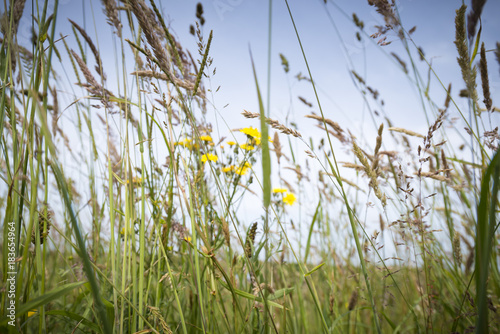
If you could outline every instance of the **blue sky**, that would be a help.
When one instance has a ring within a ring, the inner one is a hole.
[[[375,31],[374,25],[383,23],[382,17],[365,1],[336,1],[335,6],[329,3],[326,7],[339,31],[346,49],[342,45],[326,13],[323,1],[290,0],[289,3],[311,67],[312,74],[321,90],[320,97],[326,115],[337,121],[352,124],[364,123],[363,101],[354,86],[349,73],[352,68],[364,77],[369,85],[379,90],[385,103],[386,112],[394,122],[402,126],[415,126],[422,113],[419,109],[418,99],[408,80],[397,67],[389,54],[394,52],[407,62],[401,43],[394,33],[389,33],[387,38],[393,43],[382,48],[366,37],[361,44],[355,38],[356,30],[349,17],[354,11],[365,24],[365,30],[369,36]],[[229,123],[244,121],[239,114],[243,109],[256,111],[257,103],[249,53],[251,47],[261,87],[266,92],[268,28],[268,2],[244,0],[203,0],[206,23],[203,27],[205,38],[213,28],[214,35],[211,52],[218,73],[210,80],[214,91],[220,84],[221,88],[214,98],[214,105]],[[311,86],[303,81],[299,83],[292,77],[300,72],[307,75],[305,64],[284,1],[273,0],[273,9],[271,116],[284,122],[289,111],[293,109],[290,119],[304,126],[315,122],[304,121],[302,116],[311,110],[298,102],[297,95],[303,96],[317,108]],[[463,1],[427,1],[398,1],[398,8],[404,27],[408,30],[416,24],[417,28],[413,36],[415,43],[422,47],[444,84],[453,83],[453,93],[464,87],[456,61],[456,51],[453,43],[455,11]],[[90,36],[96,39],[107,67],[107,72],[113,71],[114,46],[119,46],[104,18],[100,1],[61,0],[58,24],[58,30],[71,35],[70,25],[64,18],[69,17],[86,28]],[[196,0],[166,0],[159,3],[168,23],[180,42],[196,56],[196,39],[189,34],[189,25],[195,21]],[[500,1],[487,1],[482,18],[483,28],[482,40],[486,43],[487,49],[493,48],[500,31],[500,24],[496,14],[500,12]],[[488,53],[493,97],[498,95],[500,84],[497,65],[492,53]],[[283,53],[289,60],[290,72],[287,78],[280,64],[279,53]],[[444,99],[443,91],[435,80],[431,81],[431,94]],[[29,38],[30,34],[26,23],[21,25],[20,31]],[[422,73],[426,75],[426,65],[419,63]],[[73,39],[69,39],[70,44],[75,47]],[[427,124],[423,122],[420,126],[425,128]],[[113,73],[108,73],[108,77],[113,78]],[[292,97],[293,106],[289,105]]]

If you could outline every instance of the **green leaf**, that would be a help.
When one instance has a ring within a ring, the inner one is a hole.
[[[254,63],[252,55],[250,54],[251,58],[252,66],[256,87],[259,103],[260,116],[261,134],[262,159],[263,175],[263,190],[264,206],[267,210],[270,204],[271,192],[271,168],[269,148],[269,135],[268,126],[266,120],[265,112],[262,98],[258,82]]]
[[[477,209],[476,245],[475,246],[476,259],[475,263],[477,296],[476,296],[478,315],[476,325],[476,333],[488,333],[488,303],[487,290],[488,274],[491,257],[490,257],[492,249],[496,222],[496,206],[499,192],[500,170],[500,150],[497,151],[484,175],[481,186],[480,200]],[[493,185],[489,186],[492,178]]]
[[[313,219],[310,226],[309,233],[307,241],[305,253],[304,258],[304,264],[308,263],[307,262],[307,260],[310,250],[311,242],[313,231],[314,224],[317,219],[318,213],[321,206],[321,196],[314,214]]]
[[[62,296],[68,293],[74,289],[83,285],[85,281],[70,283],[54,289],[49,292],[45,294],[35,298],[17,307],[16,312],[16,318],[24,314],[33,309],[35,309],[48,303],[53,301]],[[6,324],[10,319],[6,317],[0,321],[0,325]]]
[[[325,265],[324,261],[323,263],[322,263],[315,267],[310,271],[304,274],[304,277],[306,277],[310,275],[321,268],[321,267]]]
[[[44,313],[47,315],[63,316],[69,318],[88,327],[90,329],[96,332],[101,333],[102,333],[100,327],[96,324],[87,319],[82,316],[72,312],[61,310],[52,310]]]
[[[252,300],[263,303],[263,299],[252,294],[238,289],[233,288],[232,290],[238,295],[242,297],[247,299]],[[268,304],[274,307],[281,308],[279,309],[284,309],[283,305],[280,304],[267,299]],[[229,286],[221,280],[220,279],[218,280],[221,285],[228,290],[230,290]]]
[[[475,46],[471,57],[470,64],[472,67],[472,64],[477,54],[479,46],[480,38],[482,29],[482,25],[480,23],[480,27],[479,29],[476,37]]]
[[[286,288],[275,291],[275,292],[267,297],[267,300],[270,301],[278,299],[290,294],[295,290],[295,287],[290,287],[292,288]]]

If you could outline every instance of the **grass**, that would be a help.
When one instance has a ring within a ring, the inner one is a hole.
[[[160,7],[154,2],[105,0],[101,5],[118,46],[115,58],[101,56],[98,40],[72,20],[72,31],[59,34],[55,23],[64,19],[48,1],[36,1],[33,11],[33,45],[19,45],[16,36],[25,1],[10,1],[3,10],[0,68],[1,200],[2,240],[0,331],[7,333],[274,333],[454,332],[499,333],[500,290],[498,212],[500,165],[498,128],[493,126],[497,111],[488,78],[497,75],[498,64],[486,62],[486,53],[495,51],[500,64],[500,45],[481,45],[482,28],[467,29],[469,23],[479,20],[479,2],[473,1],[474,14],[466,17],[467,7],[458,8],[455,20],[457,56],[463,79],[460,96],[468,101],[468,110],[459,109],[458,97],[441,80],[400,19],[397,6],[385,1],[371,1],[387,25],[370,37],[357,14],[351,17],[357,38],[384,49],[389,33],[398,37],[406,56],[388,55],[416,88],[428,127],[427,134],[393,125],[388,114],[380,115],[373,107],[384,109],[379,92],[347,61],[352,80],[373,120],[374,139],[337,123],[324,112],[314,73],[309,67],[308,50],[302,46],[300,27],[295,25],[293,6],[285,2],[308,74],[290,78],[287,56],[278,54],[289,80],[308,81],[320,113],[307,115],[305,121],[315,122],[321,131],[312,136],[286,120],[271,119],[271,58],[276,58],[269,28],[267,84],[267,97],[262,94],[257,67],[249,55],[259,112],[242,111],[243,129],[227,123],[213,104],[210,80],[216,73],[209,47],[217,34],[205,36],[203,6],[198,5],[196,19],[191,29],[198,43],[198,56],[194,57],[167,27]],[[431,99],[428,75],[439,84],[443,103]],[[261,219],[249,222],[243,213],[250,202]],[[213,113],[225,137],[218,137],[206,114]],[[116,83],[106,76],[107,63],[116,63]],[[452,113],[459,114],[467,129],[461,129],[452,120]],[[294,219],[299,209],[307,212],[308,221]],[[468,143],[461,146],[454,144],[455,132]],[[334,2],[324,2],[327,15],[332,6],[344,13]],[[9,319],[11,301],[15,302],[15,321]],[[15,285],[9,285],[14,261]],[[425,64],[427,74],[420,73],[418,63]],[[77,83],[65,86],[63,76]],[[309,108],[314,104],[299,97]],[[269,27],[273,19],[270,2]]]

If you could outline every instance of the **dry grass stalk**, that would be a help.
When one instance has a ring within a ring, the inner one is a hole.
[[[358,294],[357,290],[354,290],[351,295],[348,306],[348,310],[351,311],[354,309],[357,304],[358,300]]]
[[[403,70],[407,75],[408,73],[408,69],[406,64],[398,55],[393,52],[391,52],[391,55],[396,59],[403,69]]]
[[[230,248],[230,237],[229,226],[226,220],[222,217],[221,216],[222,231],[224,235],[225,241],[228,247],[229,246]]]
[[[164,333],[169,334],[173,334],[172,330],[169,327],[167,323],[163,317],[161,313],[159,308],[154,307],[150,306],[147,306],[151,312],[155,319],[157,319]]]
[[[0,25],[3,36],[7,36],[9,29],[13,37],[15,34],[16,36],[20,20],[24,11],[25,4],[26,0],[15,0],[10,2],[12,7],[9,8],[2,16]],[[12,11],[12,26],[10,26],[11,22],[10,21],[10,14]]]
[[[314,119],[327,124],[334,130],[339,133],[343,133],[344,131],[340,126],[339,124],[329,119],[313,114],[309,115],[307,115],[304,117]]]
[[[396,16],[393,8],[389,2],[388,0],[368,0],[368,4],[377,8],[377,12],[383,16],[385,21],[386,25],[393,27],[398,25],[399,21]]]
[[[329,301],[329,312],[332,317],[334,316],[334,309],[335,297],[332,292],[330,292]]]
[[[402,133],[407,135],[416,137],[421,138],[425,138],[425,136],[420,134],[413,131],[402,128],[396,127],[390,127],[388,130],[390,131]]]
[[[274,151],[276,155],[278,163],[279,164],[280,164],[280,160],[283,155],[282,151],[282,147],[280,143],[278,132],[275,132],[273,139],[273,143]]]
[[[116,32],[119,38],[120,37],[121,39],[121,35],[122,25],[118,17],[118,10],[117,5],[115,0],[101,0],[104,6],[105,11],[105,15],[106,15],[108,19],[108,23],[116,28]]]
[[[81,58],[77,55],[75,51],[71,50],[72,55],[78,64],[87,81],[87,84],[80,84],[86,88],[89,93],[101,98],[103,105],[109,109],[112,109],[112,105],[109,100],[112,94],[99,84],[91,73],[86,65]]]
[[[446,170],[446,177],[450,179],[451,179],[451,172],[450,174],[451,169],[449,165],[445,155],[444,150],[441,150],[441,160],[444,170]]]
[[[353,147],[353,151],[356,156],[363,166],[366,173],[370,179],[369,185],[373,188],[375,194],[379,199],[382,203],[385,208],[386,204],[386,197],[381,191],[378,184],[377,175],[375,171],[371,167],[362,151],[356,143],[354,139],[352,141]]]
[[[274,129],[278,130],[282,133],[287,135],[291,135],[298,138],[301,138],[302,136],[299,132],[291,128],[289,128],[280,123],[279,121],[269,118],[266,117],[266,123],[267,123]],[[260,113],[253,113],[246,110],[245,110],[241,113],[244,117],[252,119],[260,117]]]
[[[430,143],[434,133],[441,127],[443,122],[446,111],[445,109],[441,109],[439,114],[434,123],[429,128],[427,136],[424,138],[425,150],[429,149],[431,145],[431,143]]]
[[[326,131],[331,135],[336,138],[341,142],[345,144],[346,143],[348,143],[348,139],[342,134],[339,135],[339,134],[329,129],[327,129],[323,126],[320,124],[315,125],[320,129],[324,131]]]
[[[362,165],[352,164],[354,163],[343,162],[342,165],[343,167],[348,168],[354,169],[358,171],[363,171],[365,169]]]
[[[70,19],[68,19],[71,24],[77,29],[84,38],[88,44],[95,58],[96,64],[96,70],[102,78],[103,80],[107,80],[103,70],[102,63],[99,53],[96,47],[93,42],[84,29],[80,27],[80,26]]]
[[[309,150],[305,150],[306,155],[313,159],[316,158],[314,154]]]
[[[449,104],[451,100],[451,87],[452,87],[451,83],[450,83],[447,90],[447,93],[444,105],[444,108],[447,109],[449,108]]]
[[[422,171],[418,172],[414,172],[414,175],[425,177],[444,182],[447,182],[451,180],[442,175],[436,174],[441,171],[446,171],[444,170],[438,170],[440,171],[432,172],[424,172]]]
[[[309,107],[312,107],[312,103],[308,102],[306,99],[300,96],[298,97],[300,101]]]
[[[462,262],[461,244],[461,240],[460,235],[456,230],[453,237],[453,255],[458,265],[460,266]]]
[[[486,108],[488,111],[492,111],[492,102],[490,92],[489,81],[488,77],[487,62],[485,52],[485,48],[484,41],[481,46],[480,57],[480,64],[479,64],[482,86],[483,94],[484,98],[483,102],[485,103]]]
[[[364,193],[365,191],[358,186],[358,185],[351,181],[343,177],[341,177],[342,182],[347,184],[351,186]],[[334,177],[334,175],[329,173],[325,173],[328,174],[330,176]]]
[[[74,58],[73,56],[72,58],[72,54],[70,49],[66,42],[66,39],[62,37],[64,36],[61,33],[60,35],[61,37],[65,48],[69,56],[73,69],[74,72],[76,76],[78,84],[79,83],[81,83],[81,81],[76,64]]]
[[[396,151],[380,151],[379,153],[379,157],[381,155],[385,155],[391,158],[394,158],[400,153]]]
[[[353,70],[351,72],[358,81],[359,82],[363,85],[366,85],[366,83],[362,77]]]
[[[383,123],[379,126],[378,133],[378,135],[376,139],[376,146],[374,151],[374,155],[371,168],[375,171],[377,171],[378,167],[379,159],[379,149],[380,151],[382,141]]]
[[[498,150],[498,141],[499,143],[500,137],[498,131],[498,127],[496,127],[496,128],[490,131],[485,131],[483,135],[483,136],[485,140],[485,144],[486,146],[494,151]]]
[[[497,62],[500,64],[500,42],[497,42],[496,45],[495,55],[496,55]]]
[[[163,73],[158,73],[153,71],[147,70],[142,70],[138,71],[135,71],[129,74],[136,75],[141,77],[154,78],[170,82],[179,87],[191,91],[194,89],[194,83],[191,81],[179,79],[175,77],[169,76]],[[201,98],[205,98],[205,94],[203,90],[198,90],[196,95]]]
[[[245,248],[244,249],[246,257],[251,259],[253,251],[253,246],[254,244],[257,231],[257,227],[258,223],[254,222],[248,233],[245,244]]]
[[[467,6],[463,5],[456,11],[455,26],[456,31],[455,36],[455,42],[459,56],[457,59],[459,65],[461,69],[463,79],[466,84],[469,96],[474,102],[477,101],[476,81],[475,80],[476,76],[476,72],[475,67],[471,70],[470,63],[470,59],[468,51],[466,32],[465,23],[465,15],[466,7]]]
[[[171,78],[175,77],[174,76],[171,71],[171,64],[160,38],[164,38],[164,34],[156,20],[155,13],[141,0],[137,0],[135,1],[127,1],[127,3],[130,7],[131,10],[136,17],[142,29],[147,41],[152,48],[156,59],[155,60],[165,74]],[[148,57],[152,58],[149,53]]]

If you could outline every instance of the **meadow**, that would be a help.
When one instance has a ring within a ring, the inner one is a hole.
[[[99,37],[71,18],[69,31],[59,31],[55,23],[68,20],[59,13],[59,1],[32,1],[29,8],[25,0],[13,0],[2,3],[0,63],[0,218],[2,229],[0,333],[500,333],[499,189],[500,175],[498,96],[490,92],[490,79],[500,75],[500,43],[485,45],[480,17],[485,0],[449,9],[455,13],[456,66],[462,75],[462,82],[442,82],[426,54],[412,39],[415,28],[403,25],[395,0],[368,0],[359,6],[372,6],[385,24],[370,28],[354,13],[347,15],[355,30],[353,37],[384,49],[391,43],[402,44],[405,55],[390,54],[395,69],[410,79],[420,100],[420,118],[426,121],[426,132],[400,127],[383,107],[392,96],[382,96],[361,73],[350,67],[351,84],[368,108],[367,122],[373,122],[373,137],[338,122],[323,105],[293,11],[285,0],[305,71],[295,76],[290,72],[289,55],[268,51],[268,73],[260,71],[250,52],[247,60],[253,76],[241,79],[252,83],[255,109],[237,110],[242,122],[231,125],[212,99],[219,88],[209,84],[217,72],[210,48],[217,35],[212,32],[202,4],[193,5],[191,32],[198,48],[190,51],[172,31],[158,0],[106,0],[92,2],[92,10],[105,12],[108,31],[118,46],[114,58],[100,53]],[[315,100],[293,95],[294,102],[311,111],[299,121],[316,125],[314,134],[302,131],[300,124],[276,118],[270,108],[270,60],[294,81],[305,85]],[[33,21],[31,44],[20,44],[16,34],[23,14]],[[332,1],[324,0],[325,6],[338,6]]]

